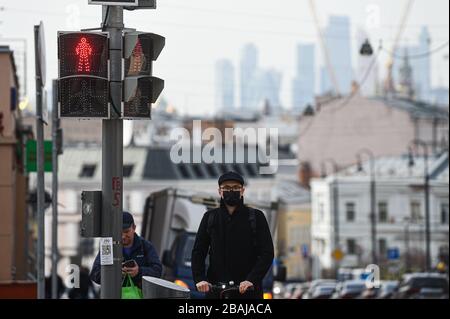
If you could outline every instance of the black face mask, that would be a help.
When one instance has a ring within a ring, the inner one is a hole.
[[[241,196],[240,191],[224,191],[223,194],[223,199],[226,205],[227,204],[229,206],[236,206],[240,203],[241,199]]]

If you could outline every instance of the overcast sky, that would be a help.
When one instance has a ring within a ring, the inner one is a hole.
[[[301,42],[310,42],[318,44],[316,31],[308,0],[230,0],[226,1],[210,0],[158,0],[158,10],[145,10],[125,13],[125,23],[127,27],[157,33],[166,37],[166,47],[154,67],[154,74],[166,80],[165,98],[183,113],[202,114],[212,112],[214,105],[214,63],[221,58],[229,58],[235,64],[237,78],[240,52],[245,43],[252,42],[258,47],[260,55],[260,67],[273,68],[283,73],[281,100],[285,107],[291,107],[291,83],[294,76],[296,45]],[[87,4],[88,0],[0,0],[0,37],[28,39],[29,59],[28,65],[30,93],[34,92],[33,75],[34,70],[33,55],[33,26],[42,20],[45,24],[47,52],[48,79],[57,77],[56,42],[57,31],[74,31],[80,28],[98,27],[101,22],[101,7]],[[321,26],[326,26],[328,15],[348,15],[351,19],[354,57],[353,63],[356,68],[356,34],[359,27],[365,27],[375,47],[382,38],[385,47],[390,49],[404,8],[407,0],[315,0]],[[402,39],[402,44],[415,44],[422,25],[428,26],[431,34],[433,48],[447,42],[449,37],[449,0],[416,0],[408,20]],[[448,61],[444,57],[448,52],[448,47],[432,56],[432,86],[449,86]],[[384,74],[386,55],[380,54],[380,72]],[[322,65],[322,59],[319,55],[317,67]]]

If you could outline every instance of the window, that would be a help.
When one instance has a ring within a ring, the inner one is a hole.
[[[382,238],[381,237],[378,241],[379,253],[380,256],[387,256],[387,243],[386,239]]]
[[[388,204],[385,202],[379,202],[378,205],[378,221],[381,223],[387,223],[388,221]]]
[[[443,204],[441,204],[441,224],[449,224],[449,204],[447,203]]]
[[[347,238],[347,254],[351,255],[355,255],[356,253],[356,240],[354,239],[349,238],[348,240]]]
[[[234,171],[241,175],[244,175],[242,171],[241,166],[238,164],[234,164],[233,167]]]
[[[196,177],[199,178],[203,178],[205,177],[201,168],[200,165],[196,164],[192,165],[192,167]]]
[[[318,216],[318,221],[322,221],[324,218],[324,203],[319,203]]]
[[[187,168],[184,164],[179,164],[178,167],[179,171],[183,178],[189,179],[190,177],[190,175]]]
[[[217,174],[214,168],[213,164],[207,164],[206,167],[207,173],[208,171],[209,177],[215,178],[216,176],[217,178]]]
[[[411,209],[411,221],[414,222],[418,222],[421,218],[421,205],[419,201],[412,201],[410,205]]]
[[[123,168],[123,176],[124,178],[128,178],[131,177],[134,167],[134,165],[130,164],[128,165],[124,165]]]
[[[346,204],[346,218],[348,222],[353,222],[355,219],[355,203],[349,202],[347,203]]]
[[[224,174],[229,171],[229,170],[226,164],[220,164],[219,166],[222,173],[223,174]]]
[[[256,177],[257,175],[255,168],[252,164],[246,164],[245,166],[248,173],[250,177]]]
[[[85,165],[83,165],[82,169],[79,175],[80,178],[91,178],[94,176],[96,169],[97,165],[93,164],[94,165],[87,164]]]

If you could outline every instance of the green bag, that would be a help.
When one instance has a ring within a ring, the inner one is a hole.
[[[122,285],[122,299],[143,299],[142,290],[134,284],[133,280],[129,274],[128,273],[124,279],[125,285]]]

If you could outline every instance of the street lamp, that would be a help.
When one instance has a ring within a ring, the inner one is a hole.
[[[333,256],[343,255],[341,254],[335,254],[340,250],[339,224],[339,205],[338,184],[337,175],[333,183],[332,189],[333,191],[333,204],[334,202],[333,208],[334,230],[334,252]],[[330,158],[322,161],[321,166],[321,175],[323,179],[327,176],[326,167],[327,162],[332,165],[334,173],[338,173],[339,167],[335,160]],[[339,262],[338,258],[334,257],[335,258],[336,278],[338,278],[338,274]]]
[[[408,272],[409,272],[411,267],[410,256],[410,243],[409,230],[410,224],[411,222],[409,217],[405,217],[404,219],[405,223],[405,232],[404,236],[405,248],[405,271]]]
[[[358,167],[358,172],[363,170],[362,166],[361,155],[363,154],[367,155],[370,159],[370,207],[371,207],[370,211],[371,231],[372,253],[372,263],[377,265],[377,258],[376,229],[376,225],[375,202],[376,198],[375,191],[375,157],[373,153],[368,149],[362,149],[357,153]]]
[[[430,239],[430,222],[429,199],[429,180],[430,178],[428,170],[428,147],[426,143],[422,140],[416,139],[411,142],[409,148],[409,161],[408,165],[411,167],[415,164],[414,160],[414,156],[413,149],[417,148],[417,146],[421,146],[423,151],[424,161],[424,188],[425,202],[425,223],[426,257],[426,266],[425,270],[430,272],[431,266]]]

